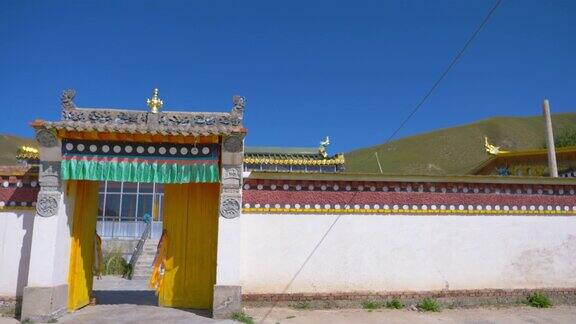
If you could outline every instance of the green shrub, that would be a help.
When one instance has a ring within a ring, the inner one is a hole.
[[[369,300],[367,300],[362,302],[362,308],[366,310],[372,311],[373,310],[378,309],[383,307],[383,305],[381,302]]]
[[[401,301],[397,299],[392,299],[394,300],[388,301],[386,303],[386,308],[393,309],[401,309],[405,306],[401,303]]]
[[[132,270],[130,265],[123,257],[122,253],[119,251],[110,251],[112,252],[105,253],[103,257],[104,259],[104,264],[103,275],[117,275],[126,276],[130,275]]]
[[[428,298],[426,298],[422,300],[416,305],[418,309],[418,310],[428,312],[438,312],[440,309],[438,302],[436,300]]]
[[[526,301],[529,306],[540,308],[548,308],[552,306],[552,304],[549,299],[545,294],[539,293],[535,293],[531,294],[528,296]]]
[[[238,313],[233,313],[230,318],[235,321],[247,324],[253,324],[254,322],[252,317],[245,314],[246,313],[240,312],[236,312]]]

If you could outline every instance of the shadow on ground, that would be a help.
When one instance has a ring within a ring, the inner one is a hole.
[[[97,305],[118,305],[125,304],[151,306],[158,306],[158,299],[154,291],[148,290],[94,290],[93,295],[97,300]],[[177,308],[177,309],[195,314],[202,317],[212,318],[211,310],[205,309],[187,309]]]
[[[158,301],[154,291],[144,290],[93,290],[93,296],[97,299],[97,303],[101,305],[124,304],[145,305],[154,306],[158,306]]]

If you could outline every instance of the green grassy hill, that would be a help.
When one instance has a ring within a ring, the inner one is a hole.
[[[32,146],[36,146],[35,141],[31,139],[10,135],[0,135],[0,165],[15,165],[17,162],[15,157],[18,149],[23,145]]]
[[[484,136],[486,135],[494,145],[499,146],[506,150],[519,150],[545,148],[545,138],[543,119],[540,115],[533,117],[496,117],[461,126],[438,130],[423,134],[404,138],[386,144],[355,150],[345,154],[346,162],[346,172],[353,173],[380,173],[374,152],[378,153],[384,174],[410,175],[458,175],[465,174],[471,169],[489,158],[484,149]],[[553,122],[556,135],[567,127],[576,127],[576,113],[553,114]]]

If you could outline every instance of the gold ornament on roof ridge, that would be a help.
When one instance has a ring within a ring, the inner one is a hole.
[[[20,150],[23,152],[30,153],[37,153],[39,152],[38,149],[37,149],[33,147],[25,146],[21,146]]]
[[[326,136],[320,143],[319,149],[318,149],[320,154],[322,155],[324,159],[328,158],[327,149],[327,148],[330,144],[330,141],[328,136]]]
[[[163,101],[159,98],[159,90],[158,88],[154,88],[152,93],[152,97],[151,99],[147,99],[147,104],[150,109],[151,113],[158,113],[161,109],[163,105]]]
[[[496,155],[504,153],[508,153],[511,151],[500,150],[501,146],[496,146],[488,142],[490,141],[488,139],[486,135],[485,138],[485,149],[488,154],[492,155]]]

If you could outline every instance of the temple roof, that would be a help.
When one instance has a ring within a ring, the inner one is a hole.
[[[25,161],[38,160],[39,158],[39,152],[37,148],[28,146],[21,146],[18,150],[16,155],[16,159],[20,161]]]
[[[67,131],[88,132],[110,132],[136,134],[199,136],[218,135],[226,135],[234,133],[242,133],[246,131],[243,125],[244,99],[239,96],[233,96],[233,109],[228,113],[192,112],[181,112],[161,111],[155,106],[153,111],[99,108],[78,108],[73,101],[76,92],[67,90],[62,93],[61,102],[62,113],[60,121],[49,121],[37,120],[32,123],[32,127]]]
[[[467,174],[486,174],[493,173],[497,167],[505,166],[507,167],[515,165],[527,164],[534,165],[541,165],[546,168],[548,167],[548,152],[546,148],[542,149],[538,149],[518,151],[511,151],[499,152],[496,154],[491,154],[490,158],[479,165],[470,170]],[[566,147],[556,148],[556,156],[559,168],[563,165],[569,165],[576,166],[576,146]]]
[[[340,154],[325,157],[318,148],[296,147],[247,147],[245,150],[244,163],[249,164],[268,164],[291,165],[342,165],[345,163],[344,156]]]

